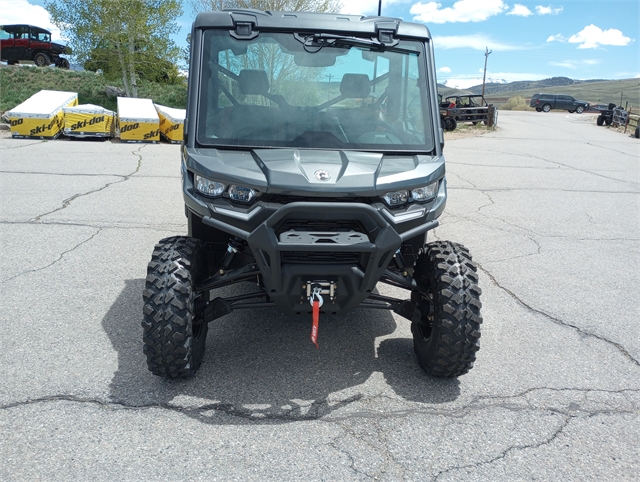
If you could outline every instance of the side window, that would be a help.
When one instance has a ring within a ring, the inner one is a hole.
[[[17,39],[28,39],[28,30],[24,27],[16,27],[14,31],[14,38]]]
[[[14,37],[11,34],[4,29],[5,28],[0,28],[0,40],[6,40]]]

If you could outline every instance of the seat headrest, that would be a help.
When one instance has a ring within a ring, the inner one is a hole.
[[[252,70],[246,69],[240,71],[238,82],[239,88],[241,93],[247,95],[266,95],[269,91],[270,87],[266,71],[260,70]]]
[[[348,73],[343,76],[340,86],[340,91],[342,95],[351,98],[363,98],[369,95],[371,89],[370,80],[366,74],[358,74]]]

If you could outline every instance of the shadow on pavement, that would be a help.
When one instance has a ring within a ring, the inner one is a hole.
[[[142,331],[141,324],[143,279],[127,280],[125,287],[103,319],[103,327],[118,354],[118,368],[110,385],[112,401],[131,406],[158,405],[176,407],[182,412],[206,423],[229,424],[255,419],[294,421],[319,418],[349,404],[384,391],[386,387],[365,382],[376,372],[381,373],[389,387],[405,400],[424,403],[442,403],[454,400],[459,396],[459,382],[455,379],[430,378],[422,372],[415,359],[411,338],[385,338],[379,345],[376,358],[375,338],[394,333],[397,324],[390,313],[376,310],[357,310],[349,315],[341,317],[324,316],[320,321],[319,339],[320,349],[316,350],[310,340],[311,316],[287,317],[275,309],[237,311],[210,324],[203,364],[195,377],[187,380],[166,380],[149,373],[142,349]]]

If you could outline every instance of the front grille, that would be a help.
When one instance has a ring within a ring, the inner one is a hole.
[[[281,254],[282,263],[307,264],[349,264],[356,265],[360,264],[361,253],[353,252],[326,252],[304,251],[283,251]]]
[[[281,204],[287,204],[295,202],[345,202],[352,203],[373,204],[373,200],[368,197],[322,197],[300,196],[295,196],[272,194],[263,194],[260,199],[264,202],[271,202]]]
[[[355,231],[355,232],[367,234],[360,222],[356,220],[315,220],[293,219],[287,219],[276,231],[279,237],[282,232],[293,231],[320,232],[344,232]]]

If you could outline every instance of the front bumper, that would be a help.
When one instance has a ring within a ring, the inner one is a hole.
[[[292,314],[309,311],[311,307],[307,296],[309,284],[319,283],[333,286],[331,297],[326,297],[322,310],[331,313],[345,313],[356,307],[369,296],[398,249],[403,242],[425,233],[439,224],[436,220],[425,222],[401,234],[374,208],[365,204],[320,202],[295,202],[282,207],[250,233],[235,229],[233,234],[247,241],[262,276],[265,290],[270,299],[285,313]],[[218,229],[229,229],[227,225],[211,217],[204,217],[203,222]],[[327,229],[328,226],[337,226],[339,230]]]

